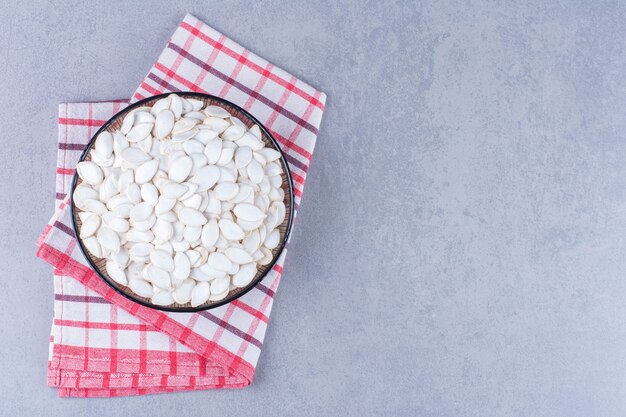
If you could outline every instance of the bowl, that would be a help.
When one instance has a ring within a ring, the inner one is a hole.
[[[128,288],[117,283],[107,273],[105,267],[106,260],[92,255],[86,248],[80,236],[80,231],[82,223],[78,214],[82,211],[74,203],[73,195],[75,188],[83,182],[75,172],[72,184],[70,201],[72,214],[72,222],[75,235],[80,249],[91,267],[99,277],[120,294],[137,303],[158,310],[174,312],[195,312],[215,308],[228,303],[244,295],[257,285],[269,272],[275,264],[283,251],[290,234],[293,221],[294,205],[294,198],[293,183],[286,158],[277,142],[268,130],[251,114],[237,105],[221,98],[206,94],[191,92],[177,92],[178,97],[191,98],[203,101],[205,105],[214,105],[222,107],[238,118],[249,128],[256,124],[260,128],[265,146],[277,150],[281,155],[279,159],[283,169],[282,178],[282,187],[285,195],[284,200],[286,212],[285,220],[278,227],[280,234],[280,243],[272,252],[272,260],[269,264],[259,267],[256,275],[246,287],[232,289],[224,299],[217,301],[208,301],[200,306],[192,307],[190,303],[162,306],[153,304],[149,298],[141,297]],[[79,162],[91,159],[91,151],[96,139],[101,132],[108,131],[112,133],[119,129],[124,118],[128,113],[139,107],[146,106],[151,106],[157,101],[173,93],[168,93],[146,98],[131,105],[119,112],[110,119],[94,134],[80,158]]]

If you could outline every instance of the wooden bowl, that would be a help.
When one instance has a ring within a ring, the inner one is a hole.
[[[262,132],[262,138],[266,146],[281,152],[280,162],[283,168],[282,183],[286,213],[285,221],[278,227],[281,236],[280,243],[272,252],[273,257],[271,262],[264,266],[259,266],[256,276],[246,287],[232,289],[224,299],[217,301],[209,301],[197,307],[192,307],[190,303],[184,304],[174,304],[167,306],[154,305],[149,298],[141,297],[125,286],[119,284],[110,278],[105,268],[106,259],[96,257],[87,250],[80,237],[80,231],[82,223],[78,215],[81,210],[74,204],[73,195],[75,188],[83,182],[75,172],[73,180],[70,199],[74,232],[80,248],[93,270],[109,285],[122,295],[142,305],[159,310],[177,312],[193,312],[211,309],[228,303],[240,297],[249,291],[265,277],[275,264],[284,249],[289,237],[293,221],[294,203],[294,197],[293,184],[286,158],[277,142],[269,132],[260,122],[244,109],[226,100],[211,95],[191,92],[178,92],[177,95],[184,98],[191,98],[203,101],[207,105],[216,105],[224,108],[232,115],[237,117],[249,128],[256,124]],[[82,155],[79,162],[85,160],[91,160],[91,150],[99,134],[104,131],[112,132],[119,130],[124,117],[130,112],[139,107],[146,106],[151,106],[157,101],[173,93],[168,93],[147,98],[132,104],[118,113],[106,122],[93,136]]]

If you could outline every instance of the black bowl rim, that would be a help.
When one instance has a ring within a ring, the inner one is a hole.
[[[288,220],[287,229],[279,246],[279,250],[265,272],[241,290],[215,303],[204,306],[194,307],[174,308],[166,306],[158,306],[144,301],[124,292],[120,289],[105,276],[99,272],[99,269],[95,266],[87,252],[79,236],[74,214],[75,209],[73,195],[78,179],[78,173],[74,173],[70,194],[70,207],[73,230],[81,252],[94,272],[119,294],[134,302],[152,309],[170,312],[187,313],[210,310],[227,304],[243,296],[259,284],[273,268],[282,254],[289,239],[293,224],[295,199],[293,182],[287,159],[278,142],[263,124],[250,113],[236,104],[222,98],[203,93],[179,91],[166,93],[148,97],[134,103],[123,109],[110,118],[106,123],[102,125],[92,137],[80,157],[78,162],[83,161],[93,146],[98,135],[105,130],[116,120],[121,116],[141,106],[150,101],[162,99],[170,95],[175,94],[185,97],[195,97],[213,100],[235,108],[255,122],[270,141],[280,153],[283,164],[286,168],[285,172],[288,184],[290,196],[290,211]]]

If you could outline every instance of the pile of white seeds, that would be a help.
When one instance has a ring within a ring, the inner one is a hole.
[[[107,275],[121,286],[126,286],[139,296],[149,298],[154,305],[189,304],[194,307],[225,298],[231,290],[247,286],[255,277],[259,267],[270,263],[282,237],[278,227],[286,218],[280,152],[264,145],[258,125],[248,128],[224,108],[173,94],[157,101],[152,107],[140,107],[127,114],[118,131],[100,133],[88,157],[76,166],[81,181],[74,190],[73,199],[81,221],[79,236],[88,252],[95,258],[104,258]]]

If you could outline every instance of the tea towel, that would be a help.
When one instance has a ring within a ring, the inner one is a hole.
[[[251,383],[263,344],[274,297],[282,274],[286,251],[263,281],[242,297],[219,308],[197,313],[167,313],[136,304],[114,291],[91,270],[77,246],[72,229],[68,203],[68,193],[76,161],[95,132],[108,118],[129,104],[148,96],[173,91],[193,91],[216,95],[238,104],[259,119],[278,141],[287,159],[294,183],[296,213],[300,203],[308,167],[311,160],[326,100],[324,94],[237,44],[191,15],[187,15],[171,37],[162,53],[131,99],[106,102],[62,104],[59,109],[59,141],[56,189],[57,209],[39,240],[39,256],[54,266],[55,305],[50,344],[48,384],[59,389],[59,396],[104,397],[202,389],[244,387]]]

